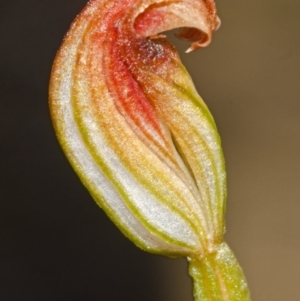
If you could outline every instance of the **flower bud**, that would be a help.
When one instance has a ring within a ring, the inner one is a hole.
[[[55,129],[64,152],[83,183],[99,205],[126,236],[142,249],[152,252],[176,257],[185,256],[199,261],[218,250],[224,230],[224,206],[226,195],[226,184],[224,163],[220,140],[213,118],[197,92],[175,49],[160,33],[180,26],[179,37],[193,42],[187,52],[209,44],[212,32],[218,28],[219,22],[213,0],[156,1],[152,0],[92,0],[74,22],[57,55],[53,68],[50,87],[50,108]]]

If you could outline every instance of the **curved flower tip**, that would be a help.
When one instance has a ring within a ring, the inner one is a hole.
[[[216,8],[214,0],[192,0],[178,1],[167,0],[163,1],[139,1],[144,2],[145,8],[135,17],[134,26],[137,34],[143,36],[149,36],[156,35],[157,33],[172,29],[179,26],[182,29],[176,34],[179,38],[190,41],[195,41],[186,52],[190,52],[199,48],[207,46],[210,42],[212,33],[218,29],[220,25],[220,20],[216,13]]]
[[[175,49],[160,33],[173,28],[182,28],[177,36],[194,42],[188,52],[210,43],[212,33],[220,26],[213,0],[185,0],[179,1],[163,0],[92,0],[74,22],[57,55],[53,68],[50,86],[50,109],[57,136],[65,153],[76,172],[95,200],[125,235],[141,248],[148,251],[177,257],[186,256],[198,262],[210,256],[212,263],[220,247],[224,230],[224,206],[226,195],[226,180],[223,156],[219,136],[213,118],[197,92]],[[202,265],[195,264],[193,270],[205,271]],[[237,270],[238,264],[231,260]]]

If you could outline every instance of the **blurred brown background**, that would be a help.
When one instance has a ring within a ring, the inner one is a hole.
[[[192,301],[191,284],[184,259],[173,260],[144,253],[127,241],[94,203],[66,161],[56,141],[48,113],[47,90],[51,65],[62,38],[75,16],[85,4],[85,0],[16,0],[1,2],[0,15],[0,250],[0,301],[95,300]],[[228,178],[227,229],[226,239],[236,254],[245,272],[255,301],[300,300],[300,138],[300,2],[296,0],[224,0],[217,2],[222,25],[208,48],[187,55],[182,51],[188,47],[185,43],[176,41],[183,60],[193,78],[198,90],[212,111],[221,134],[227,164]]]

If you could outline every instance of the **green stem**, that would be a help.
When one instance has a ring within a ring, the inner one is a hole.
[[[188,258],[189,262],[189,273],[193,279],[194,285],[194,295],[195,301],[250,301],[250,297],[249,292],[244,274],[234,255],[226,243],[224,242],[220,244],[215,252],[209,254],[203,258],[199,259],[195,258]]]

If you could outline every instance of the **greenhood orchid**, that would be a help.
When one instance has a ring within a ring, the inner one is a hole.
[[[143,250],[173,257],[187,257],[190,263],[190,274],[194,280],[194,296],[197,301],[245,301],[250,299],[244,276],[234,256],[223,239],[224,229],[224,214],[226,194],[226,176],[220,140],[214,120],[205,104],[198,94],[174,47],[161,33],[174,28],[179,28],[178,37],[193,42],[187,52],[206,46],[210,43],[212,33],[218,28],[220,23],[213,0],[183,0],[179,1],[163,0],[91,0],[72,25],[55,60],[50,85],[50,105],[53,122],[60,143],[68,159],[93,198],[125,235]]]

